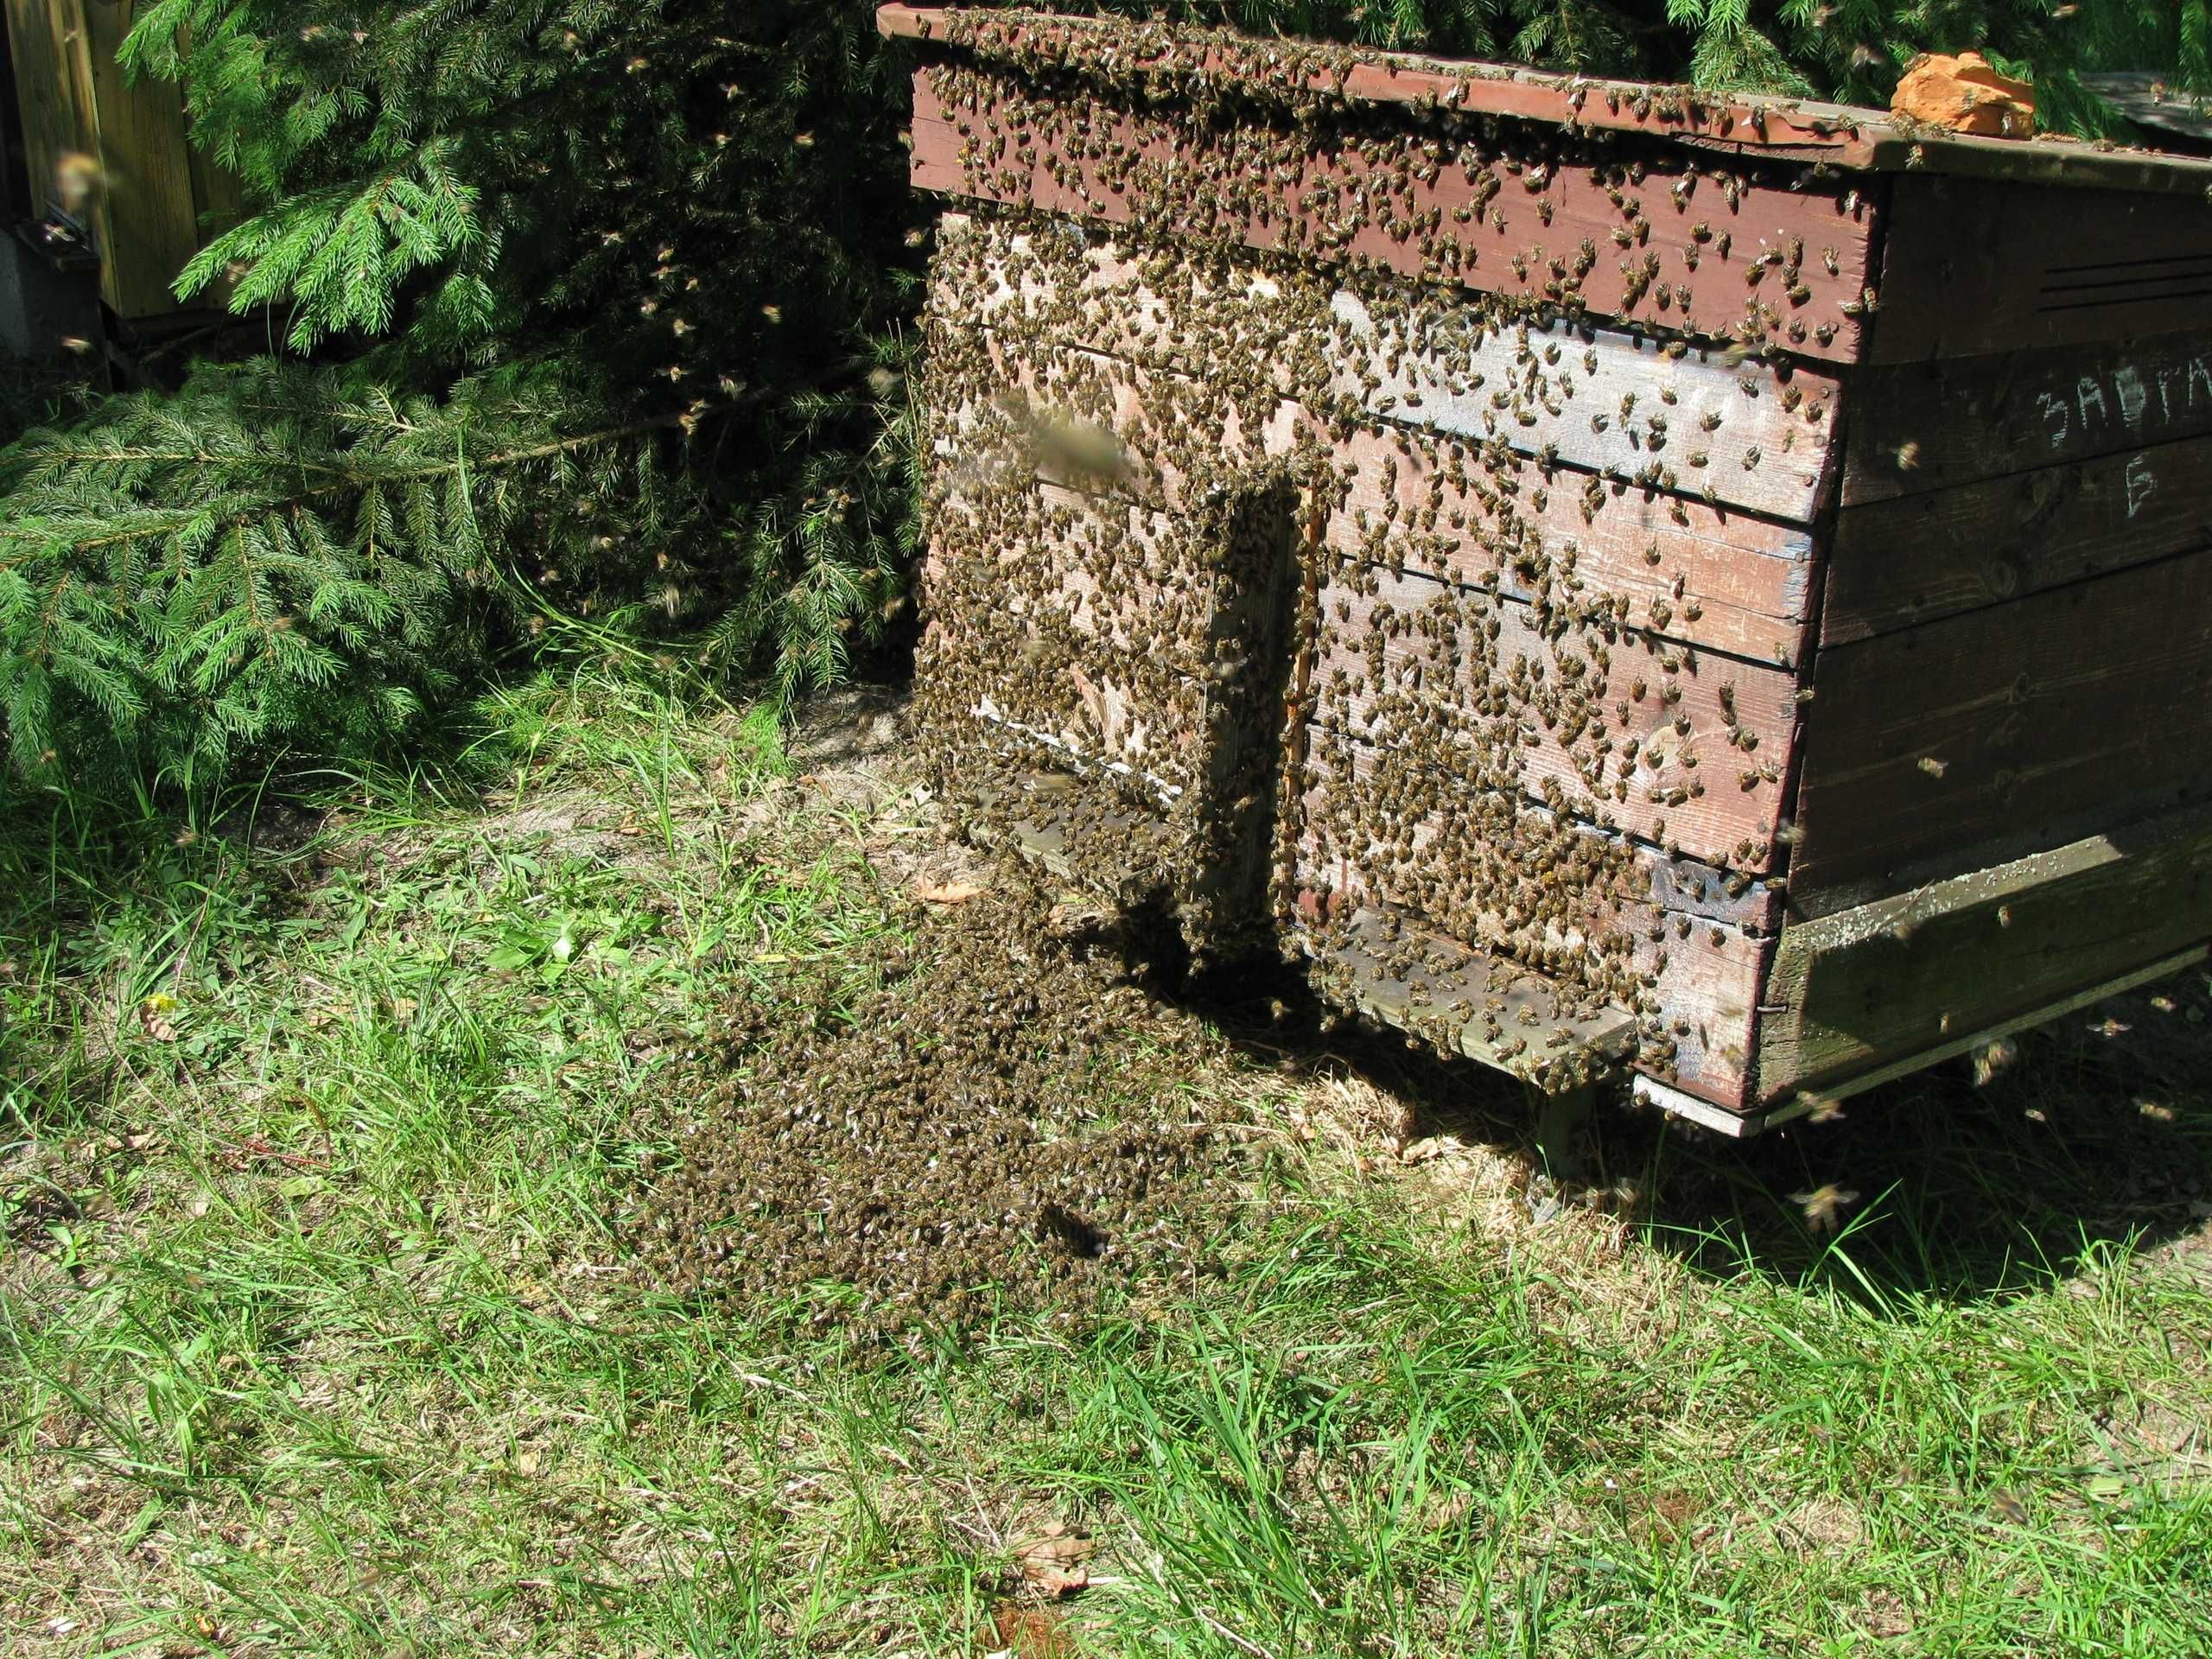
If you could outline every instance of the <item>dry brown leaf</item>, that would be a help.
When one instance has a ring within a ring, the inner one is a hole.
[[[1004,1601],[994,1610],[992,1629],[998,1651],[1014,1659],[1072,1659],[1077,1650],[1065,1627],[1065,1613],[1057,1607],[1027,1607]]]
[[[964,905],[980,896],[986,890],[979,884],[964,881],[950,881],[940,884],[918,884],[914,890],[916,897],[926,903],[945,906]]]
[[[1084,1589],[1089,1582],[1087,1563],[1096,1549],[1096,1541],[1062,1522],[1055,1522],[1048,1525],[1039,1536],[1015,1548],[1015,1560],[1026,1583],[1047,1599],[1058,1599]]]
[[[1103,907],[1080,899],[1064,899],[1052,906],[1047,915],[1047,925],[1058,933],[1075,932],[1097,925],[1107,919],[1109,912]]]
[[[162,1043],[175,1043],[178,1039],[178,1028],[168,1014],[177,1005],[175,998],[164,994],[157,994],[144,999],[138,1010],[142,1027],[149,1039]]]

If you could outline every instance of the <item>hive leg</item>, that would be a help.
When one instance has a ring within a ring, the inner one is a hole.
[[[1560,1195],[1570,1187],[1586,1183],[1590,1171],[1584,1148],[1601,1084],[1587,1083],[1556,1092],[1540,1095],[1535,1141],[1541,1167],[1529,1183],[1529,1198],[1533,1217],[1539,1222],[1548,1219],[1560,1209]]]

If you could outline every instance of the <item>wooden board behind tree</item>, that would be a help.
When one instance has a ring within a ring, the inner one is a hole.
[[[38,211],[65,206],[56,182],[67,169],[92,179],[92,189],[79,211],[101,257],[102,297],[128,321],[155,318],[186,308],[171,289],[184,264],[213,236],[236,221],[242,208],[236,180],[191,150],[181,92],[173,82],[126,76],[115,55],[132,23],[135,7],[126,0],[7,0],[8,27],[23,118],[31,195]],[[70,157],[86,158],[90,174]]]

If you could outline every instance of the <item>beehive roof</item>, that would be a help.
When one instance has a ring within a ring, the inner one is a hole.
[[[1510,66],[1245,36],[1226,30],[1030,12],[889,4],[878,10],[881,33],[944,45],[978,58],[1033,70],[1076,70],[1194,96],[1228,93],[1296,105],[1319,99],[1347,105],[1413,105],[1602,130],[1641,132],[1695,145],[1862,172],[1910,171],[2139,191],[2181,191],[2212,196],[2212,161],[2044,135],[2026,140],[1980,137],[1931,129],[1871,109],[1781,97],[1707,95],[1685,86],[1547,73]]]

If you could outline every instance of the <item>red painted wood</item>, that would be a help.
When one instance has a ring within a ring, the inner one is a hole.
[[[1475,62],[1440,63],[1404,55],[1311,47],[1284,48],[1284,43],[1214,37],[1184,56],[1180,72],[1187,77],[1265,89],[1287,102],[1319,92],[1354,102],[1431,107],[1615,131],[1705,137],[1751,149],[1771,146],[1806,149],[1845,162],[1863,153],[1862,129],[1884,126],[1873,111],[1800,101],[1719,99],[1696,94],[1683,87],[1548,74],[1506,65]],[[995,56],[1031,55],[1039,60],[1079,56],[1080,42],[1100,26],[1088,19],[1055,17],[1043,26],[966,9],[924,8],[893,3],[878,8],[879,29],[887,35],[941,43],[963,40]],[[1158,56],[1165,57],[1170,38],[1162,32]]]
[[[1761,183],[1744,188],[1732,207],[1724,185],[1688,151],[1656,162],[1637,184],[1624,168],[1607,178],[1534,148],[1512,172],[1429,162],[1418,134],[1380,132],[1357,146],[1306,150],[1293,179],[1275,173],[1274,130],[1216,125],[1190,115],[1122,110],[1086,118],[1052,105],[1019,126],[990,101],[1020,98],[1020,81],[969,79],[970,101],[946,105],[927,68],[916,73],[912,177],[917,188],[1140,226],[1150,236],[1232,237],[1251,246],[1376,266],[1522,299],[1579,297],[1592,314],[1714,337],[1772,340],[1808,357],[1847,361],[1858,353],[1859,320],[1841,309],[1866,288],[1872,210],[1841,187],[1796,190]],[[1787,281],[1782,262],[1795,256],[1796,286]]]
[[[1433,744],[1440,756],[1465,755],[1465,772],[1511,761],[1530,798],[1555,785],[1569,804],[1647,841],[1674,845],[1709,863],[1760,872],[1771,868],[1797,712],[1795,675],[1770,666],[1682,654],[1624,633],[1608,649],[1610,666],[1596,665],[1589,631],[1569,627],[1559,637],[1526,604],[1461,592],[1420,575],[1342,570],[1321,588],[1322,627],[1314,673],[1316,720],[1378,745]],[[1560,664],[1570,655],[1589,664],[1570,690]],[[1379,677],[1373,656],[1378,616],[1385,617]],[[1503,731],[1522,727],[1522,745],[1501,749]],[[1584,730],[1566,722],[1585,707],[1594,715]],[[1685,664],[1671,675],[1662,665],[1670,657]],[[1546,716],[1554,705],[1567,712],[1554,724]],[[1511,677],[1517,660],[1531,678]]]

